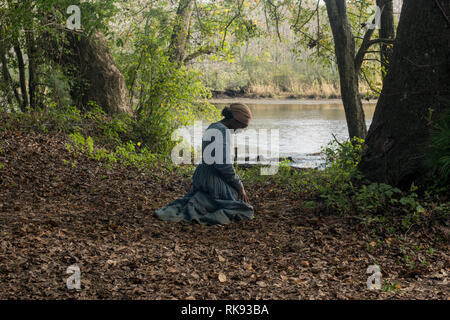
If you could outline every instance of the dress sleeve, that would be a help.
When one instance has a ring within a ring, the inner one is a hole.
[[[243,184],[239,177],[235,171],[232,160],[231,139],[231,134],[227,129],[222,130],[224,139],[223,142],[223,164],[214,163],[213,166],[220,174],[225,181],[234,188],[240,192],[243,188]]]
[[[240,191],[243,189],[243,185],[239,177],[236,173],[232,164],[213,164],[217,171],[218,170],[220,174],[227,183],[237,190]]]

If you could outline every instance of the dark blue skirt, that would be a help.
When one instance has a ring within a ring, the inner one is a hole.
[[[232,187],[222,179],[219,172],[212,166],[205,164],[200,164],[196,169],[193,176],[193,183],[191,188],[185,196],[170,203],[164,207],[156,211],[156,217],[162,220],[175,222],[184,221],[195,221],[203,225],[224,225],[232,222],[252,219],[254,214],[253,207],[238,198],[237,190]]]

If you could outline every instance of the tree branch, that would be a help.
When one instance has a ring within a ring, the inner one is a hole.
[[[388,44],[393,44],[395,43],[395,39],[389,39],[381,38],[377,38],[379,39],[374,39],[369,41],[369,45],[371,46],[375,44],[381,43]]]
[[[375,28],[369,28],[365,34],[361,45],[355,57],[355,65],[356,71],[357,73],[360,69],[363,62],[364,57],[367,51],[371,45],[371,40],[370,40],[374,32]]]
[[[282,41],[279,29],[279,18],[277,12],[278,6],[274,5],[271,0],[266,0],[274,9],[274,13],[276,29],[278,38],[279,38],[280,42]]]
[[[379,95],[381,94],[381,92],[374,88],[371,83],[368,79],[366,75],[364,70],[362,69],[361,68],[361,73],[363,76],[366,82],[371,90]]]
[[[190,61],[202,55],[206,54],[211,54],[216,52],[219,50],[219,46],[206,46],[208,47],[204,47],[200,48],[196,51],[188,55],[184,60],[185,63]]]
[[[223,48],[225,41],[228,30],[229,26],[230,27],[234,20],[238,18],[241,14],[241,9],[245,0],[242,0],[238,7],[238,11],[229,22],[224,29],[224,35],[221,44],[221,48]]]

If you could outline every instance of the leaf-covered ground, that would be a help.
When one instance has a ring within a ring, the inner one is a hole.
[[[132,168],[107,169],[95,161],[83,156],[76,157],[67,151],[64,137],[4,130],[0,135],[0,162],[3,166],[0,172],[0,299],[54,298],[99,299],[379,299],[449,299],[449,249],[447,240],[433,224],[426,228],[413,226],[405,233],[399,231],[397,235],[381,233],[354,217],[344,217],[302,208],[302,195],[292,194],[263,183],[245,184],[256,214],[252,221],[220,227],[208,227],[195,224],[162,222],[153,217],[154,210],[183,195],[189,188],[190,178],[155,170],[154,175],[144,175]],[[383,291],[371,291],[366,288],[367,266],[377,263],[382,269]],[[66,289],[66,268],[73,264],[80,265],[82,290],[76,291]],[[398,226],[399,220],[388,215],[386,223]]]

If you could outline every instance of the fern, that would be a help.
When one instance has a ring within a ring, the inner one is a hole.
[[[440,184],[444,185],[450,183],[450,111],[447,111],[441,118],[441,123],[433,133],[430,142],[430,152],[426,162],[430,167],[434,175],[436,175],[439,180]]]

